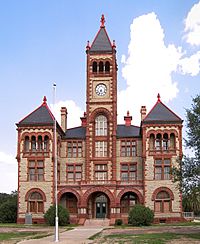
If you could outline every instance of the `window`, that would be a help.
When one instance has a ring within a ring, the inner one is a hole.
[[[43,147],[42,142],[42,137],[40,136],[38,136],[38,144],[37,149],[38,151],[42,151]]]
[[[105,67],[105,72],[110,72],[110,63],[107,61],[106,60]]]
[[[161,134],[157,134],[156,137],[155,145],[155,149],[158,151],[161,151],[162,147],[162,139]]]
[[[170,175],[171,163],[170,159],[155,159],[155,179],[158,180],[168,180],[170,179]]]
[[[92,72],[95,73],[97,72],[97,62],[93,62],[92,67]]]
[[[136,177],[137,167],[136,163],[122,163],[121,166],[121,180],[124,181],[131,181],[136,180]]]
[[[49,138],[50,137],[46,136],[44,138],[44,151],[49,151]]]
[[[80,141],[70,141],[72,142],[68,142],[67,145],[67,154],[69,158],[74,157],[72,158],[77,157],[82,157],[82,142]]]
[[[29,212],[35,213],[39,213],[44,211],[44,204],[42,196],[39,192],[32,192],[29,197],[28,202],[28,208]]]
[[[121,143],[121,156],[124,157],[124,156],[127,157],[136,156],[136,141],[130,140],[122,140]]]
[[[100,61],[99,64],[99,72],[103,72],[104,70],[104,65],[102,61]]]
[[[121,208],[121,213],[128,213],[131,208],[136,204],[138,203],[138,199],[136,194],[131,192],[127,192],[129,193],[125,193],[122,197],[120,202]]]
[[[43,181],[44,179],[44,162],[41,160],[30,160],[28,164],[28,180],[31,181]]]
[[[105,141],[96,141],[95,144],[95,156],[98,157],[107,157],[107,142]]]
[[[96,117],[95,122],[95,135],[98,136],[107,136],[107,119],[104,115],[100,115]]]
[[[27,135],[25,138],[25,142],[24,146],[25,152],[29,152],[29,137]]]
[[[67,181],[72,182],[81,181],[82,177],[82,165],[78,164],[68,164],[67,167]]]
[[[107,164],[96,164],[95,167],[95,180],[106,180],[108,179],[107,170]]]
[[[155,204],[155,212],[170,212],[171,208],[171,201],[169,193],[168,193],[165,191],[161,191],[156,195]]]
[[[36,150],[36,138],[37,137],[33,136],[31,138],[31,148],[32,152],[35,152]]]

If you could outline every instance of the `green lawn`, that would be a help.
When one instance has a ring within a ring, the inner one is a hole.
[[[1,240],[17,239],[22,239],[26,237],[31,237],[32,239],[35,238],[41,238],[49,235],[50,234],[46,234],[39,232],[9,232],[5,233],[0,233],[0,240],[3,241]]]

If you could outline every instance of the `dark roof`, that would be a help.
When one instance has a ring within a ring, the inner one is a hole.
[[[54,122],[54,117],[49,108],[46,102],[46,98],[44,98],[44,100],[41,106],[40,106],[27,116],[23,119],[17,124],[18,126],[23,125],[40,125],[53,124]]]
[[[101,27],[94,40],[91,46],[90,51],[91,52],[112,52],[112,46],[109,38],[107,33],[105,29],[105,27]]]
[[[140,127],[131,125],[130,126],[122,125],[118,125],[117,128],[117,138],[133,137],[140,137]]]
[[[158,101],[157,102],[152,109],[146,116],[142,122],[145,123],[155,123],[157,122],[162,123],[169,122],[182,123],[182,121],[180,117],[178,116],[165,105],[160,101],[160,97],[158,97]]]
[[[86,129],[87,128],[83,127],[79,126],[81,127],[70,128],[72,129],[67,129],[67,132],[66,130],[64,138],[69,139],[85,139],[86,135]]]

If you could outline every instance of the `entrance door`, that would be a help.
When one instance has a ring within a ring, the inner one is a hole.
[[[96,218],[105,218],[106,214],[106,202],[96,202]]]

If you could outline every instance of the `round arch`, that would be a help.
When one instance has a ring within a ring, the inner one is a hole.
[[[25,197],[25,201],[28,201],[29,195],[34,192],[37,192],[41,194],[44,202],[46,202],[46,195],[45,194],[41,189],[37,188],[33,188],[31,189],[26,193]]]
[[[60,191],[59,190],[58,196],[58,200],[59,202],[63,194],[67,193],[71,193],[75,195],[77,199],[78,203],[77,202],[78,206],[80,205],[80,201],[81,197],[79,193],[76,191],[72,189],[64,189]]]
[[[101,192],[105,194],[109,198],[111,207],[114,206],[115,202],[114,196],[113,195],[107,188],[100,186],[96,187],[93,187],[86,191],[83,196],[83,202],[82,202],[84,206],[87,206],[87,203],[89,198],[91,194],[97,192]]]
[[[94,122],[97,115],[102,115],[106,116],[106,117],[108,121],[112,120],[112,118],[110,112],[106,109],[101,107],[96,109],[92,112],[90,122]]]
[[[138,196],[139,202],[141,204],[143,204],[144,200],[143,202],[143,197],[141,193],[141,192],[136,189],[130,188],[130,187],[123,190],[120,191],[118,195],[116,200],[117,204],[120,204],[121,197],[125,194],[129,192],[134,193]]]
[[[173,193],[169,188],[165,187],[160,187],[155,190],[154,191],[152,195],[152,200],[155,201],[156,197],[159,192],[163,191],[167,192],[170,196],[171,200],[174,200],[174,194]]]

